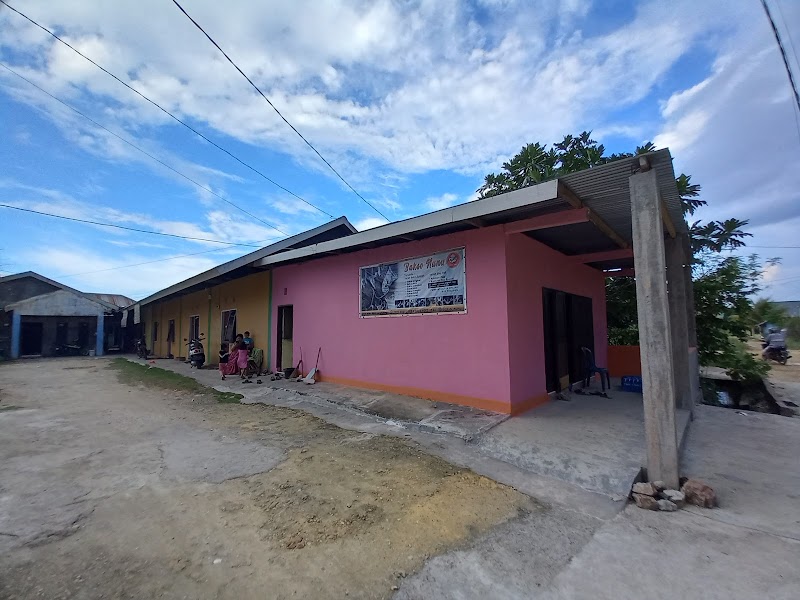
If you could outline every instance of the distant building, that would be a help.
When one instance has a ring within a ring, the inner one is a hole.
[[[800,301],[781,301],[779,302],[773,302],[774,305],[784,309],[790,317],[800,317]]]
[[[103,294],[86,294],[34,272],[29,271],[0,278],[0,357],[5,358],[18,358],[24,356],[51,356],[59,354],[87,354],[93,351],[98,357],[110,349],[120,349],[123,340],[120,321],[121,307],[119,303],[131,304],[132,300],[119,295]]]

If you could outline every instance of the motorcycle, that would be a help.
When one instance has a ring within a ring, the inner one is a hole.
[[[189,360],[191,367],[201,369],[206,360],[202,341],[205,337],[201,334],[198,338],[194,338],[190,340],[184,339],[187,343],[189,350]]]
[[[138,339],[136,342],[136,348],[138,357],[146,360],[148,358],[149,352],[143,339]]]
[[[765,359],[770,360],[777,362],[782,365],[786,365],[788,360],[791,356],[788,351],[789,350],[785,347],[781,348],[769,348],[765,356]]]

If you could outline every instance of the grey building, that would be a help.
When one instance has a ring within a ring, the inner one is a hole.
[[[781,301],[777,302],[773,302],[773,304],[785,310],[789,316],[794,317],[800,317],[800,301]]]
[[[31,271],[0,278],[0,355],[4,358],[18,358],[22,356],[51,356],[61,352],[88,353],[93,350],[97,355],[103,355],[108,348],[113,346],[120,324],[121,307],[102,298],[106,295],[86,294]]]

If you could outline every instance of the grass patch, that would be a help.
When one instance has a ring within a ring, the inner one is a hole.
[[[192,378],[181,375],[161,368],[147,366],[132,362],[124,358],[115,358],[111,363],[110,367],[117,371],[120,382],[131,385],[142,384],[167,390],[189,392],[207,395],[214,398],[221,403],[239,403],[244,396],[238,393],[226,392],[221,392],[201,384]]]

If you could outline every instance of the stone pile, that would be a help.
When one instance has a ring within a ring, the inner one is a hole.
[[[632,490],[632,498],[639,508],[649,510],[671,512],[683,507],[687,503],[707,508],[712,508],[717,505],[715,493],[712,488],[699,480],[683,478],[681,490],[669,489],[661,481],[634,483]]]

